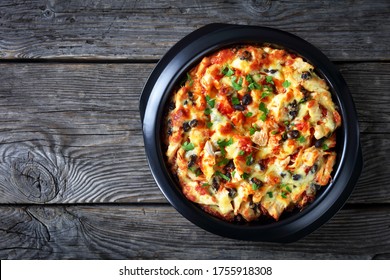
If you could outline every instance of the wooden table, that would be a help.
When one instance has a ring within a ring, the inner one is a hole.
[[[90,1],[27,1],[1,0],[0,5],[0,246],[0,259],[208,259],[232,258],[245,259],[390,259],[390,97],[390,1],[221,1]],[[212,22],[236,23],[274,27],[296,34],[318,47],[337,65],[350,88],[358,111],[364,160],[364,169],[355,190],[342,210],[321,228],[298,242],[287,244],[240,241],[220,237],[202,230],[185,219],[167,202],[153,180],[146,161],[142,138],[138,101],[144,83],[159,59],[177,41],[195,29]]]

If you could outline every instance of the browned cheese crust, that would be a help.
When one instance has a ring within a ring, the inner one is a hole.
[[[301,208],[313,200],[319,188],[329,184],[336,157],[335,147],[336,143],[335,131],[341,124],[341,118],[333,103],[327,83],[316,74],[314,66],[298,56],[287,51],[266,46],[249,45],[223,49],[203,58],[200,63],[188,72],[185,81],[172,93],[172,97],[166,106],[167,114],[165,119],[163,136],[166,148],[165,152],[167,163],[172,173],[176,176],[184,194],[188,199],[200,205],[206,212],[225,220],[232,221],[238,217],[247,221],[253,221],[265,216],[278,220],[283,212],[289,209]]]

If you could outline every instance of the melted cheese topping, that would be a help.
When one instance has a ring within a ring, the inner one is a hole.
[[[341,124],[341,118],[334,105],[326,82],[317,75],[313,66],[298,56],[291,54],[284,50],[257,46],[244,46],[221,50],[204,59],[187,74],[187,78],[180,88],[174,92],[167,109],[164,138],[168,165],[177,178],[186,197],[201,206],[205,211],[229,221],[245,219],[251,221],[267,216],[277,220],[286,209],[301,208],[313,200],[318,189],[328,184],[336,157],[334,149],[336,144],[335,131]]]

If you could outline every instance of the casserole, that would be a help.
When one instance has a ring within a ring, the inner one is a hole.
[[[182,215],[195,224],[213,233],[232,238],[248,240],[288,242],[300,239],[320,226],[332,217],[343,205],[352,191],[362,169],[362,161],[357,116],[351,96],[347,87],[339,72],[327,58],[316,48],[305,41],[291,34],[278,30],[264,27],[218,24],[211,24],[197,30],[182,39],[168,51],[156,66],[149,78],[140,97],[140,110],[146,153],[151,171],[160,189],[168,200]],[[336,150],[337,156],[331,183],[319,191],[314,202],[300,211],[296,210],[282,215],[278,221],[232,223],[221,220],[205,212],[195,204],[186,199],[179,186],[167,167],[162,146],[162,122],[165,108],[174,88],[185,76],[188,71],[204,57],[220,49],[239,44],[265,44],[285,49],[302,57],[314,66],[317,74],[326,81],[330,89],[333,101],[339,109],[342,120],[342,126],[338,129]]]

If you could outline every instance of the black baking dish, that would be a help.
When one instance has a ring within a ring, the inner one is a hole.
[[[344,204],[354,188],[362,169],[362,158],[359,137],[359,131],[356,111],[348,88],[340,73],[324,54],[315,47],[304,40],[292,34],[278,30],[264,27],[221,24],[211,24],[203,27],[186,36],[171,48],[162,58],[156,66],[149,78],[140,97],[140,110],[146,154],[152,173],[157,184],[169,202],[186,218],[193,223],[206,230],[219,235],[236,239],[249,240],[283,242],[295,241],[305,236],[319,227],[330,219]],[[315,66],[317,71],[328,83],[331,89],[333,99],[339,109],[342,120],[342,127],[338,129],[337,149],[338,159],[334,169],[333,179],[329,186],[323,188],[318,194],[314,202],[302,210],[285,215],[277,222],[237,224],[226,222],[207,214],[196,205],[185,198],[177,184],[166,167],[161,145],[161,129],[165,104],[173,89],[183,78],[187,72],[206,55],[224,47],[238,44],[270,44],[298,54]]]

